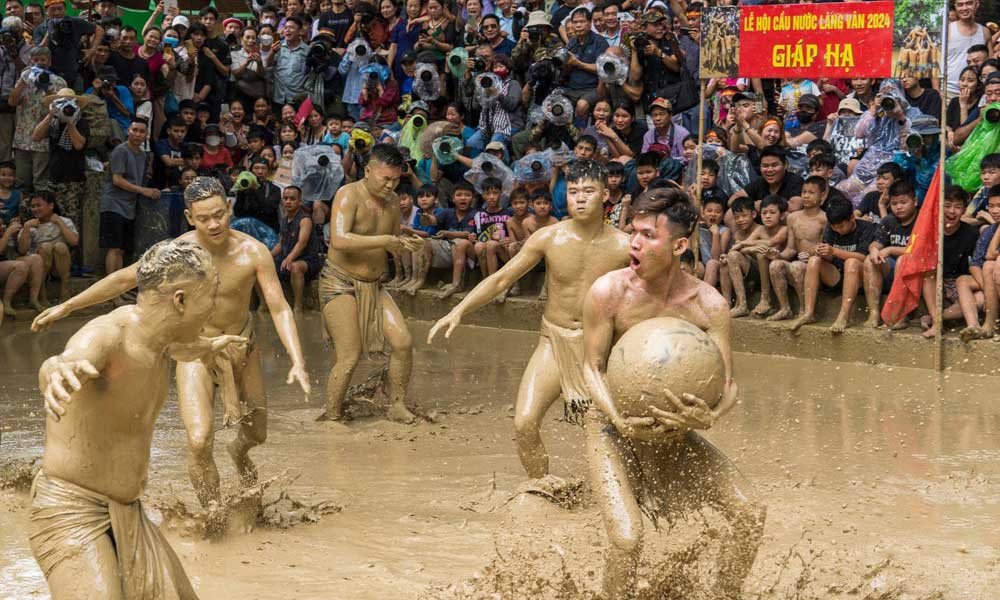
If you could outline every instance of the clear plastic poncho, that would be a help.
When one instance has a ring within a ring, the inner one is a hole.
[[[552,163],[548,151],[528,154],[518,160],[512,165],[515,179],[519,185],[537,183],[545,183],[549,182],[551,177]]]
[[[629,72],[629,63],[627,59],[610,53],[606,51],[597,58],[596,67],[599,80],[607,84],[613,84],[620,85],[625,83]]]
[[[298,148],[293,155],[292,164],[292,185],[298,186],[302,191],[302,202],[326,201],[332,199],[344,178],[344,171],[339,157],[330,146],[322,145],[312,145]]]
[[[557,126],[564,126],[569,125],[572,121],[574,113],[574,107],[570,100],[560,92],[553,92],[545,98],[542,104],[542,111],[546,120]]]
[[[464,175],[465,179],[474,186],[478,193],[482,193],[482,182],[489,177],[495,177],[501,181],[502,197],[508,197],[514,186],[514,172],[499,159],[484,152],[475,158],[472,166]]]
[[[422,100],[429,101],[437,100],[441,93],[440,86],[440,78],[434,65],[427,63],[418,63],[415,69],[412,92]]]
[[[464,144],[460,138],[453,136],[443,136],[436,139],[432,142],[433,153],[439,165],[448,165],[456,162],[456,158],[460,153]]]

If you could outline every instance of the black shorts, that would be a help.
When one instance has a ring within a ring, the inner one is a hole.
[[[116,212],[100,212],[100,221],[99,244],[101,249],[121,249],[128,253],[132,252],[135,247],[135,233],[134,226],[136,222],[132,219],[127,219]]]
[[[322,269],[324,262],[324,258],[318,256],[300,257],[294,262],[304,262],[307,266],[307,271],[305,275],[306,281],[311,281],[317,278]],[[280,280],[286,282],[290,280],[290,271],[281,271],[281,262],[284,260],[285,256],[280,255],[274,258],[274,264]]]

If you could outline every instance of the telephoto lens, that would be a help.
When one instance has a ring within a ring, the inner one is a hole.
[[[552,114],[557,117],[561,117],[564,113],[563,107],[559,104],[554,104],[551,109]]]
[[[440,149],[442,153],[446,154],[450,154],[452,152],[450,143],[448,142],[442,142],[439,146]]]
[[[986,111],[985,117],[988,122],[994,124],[1000,122],[1000,109],[995,108],[991,108]]]
[[[491,162],[487,161],[485,161],[482,165],[482,169],[484,173],[490,173],[494,170],[494,166]]]
[[[419,128],[423,128],[426,124],[426,119],[421,115],[415,115],[412,120],[414,127]]]
[[[920,147],[922,144],[922,139],[921,135],[917,134],[911,134],[906,137],[906,147],[913,149]]]
[[[421,81],[428,82],[432,81],[433,77],[433,73],[428,70],[426,70],[420,73]]]
[[[880,105],[881,108],[886,111],[890,111],[894,110],[896,106],[896,101],[890,97],[886,97],[881,100]]]
[[[538,172],[542,171],[543,167],[541,161],[536,160],[531,162],[531,170],[534,172]]]
[[[325,155],[321,155],[317,160],[320,167],[325,167],[329,165],[330,161],[329,157]]]

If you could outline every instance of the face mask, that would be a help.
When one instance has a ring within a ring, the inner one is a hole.
[[[259,39],[260,45],[268,50],[273,43],[273,37],[265,34],[260,36]]]
[[[508,69],[504,66],[496,66],[493,71],[496,75],[502,79],[507,77],[509,73]]]
[[[270,17],[263,19],[261,22],[262,25],[269,25],[273,26],[276,25],[276,21],[271,17]]]
[[[803,111],[797,111],[796,116],[800,123],[809,123],[813,121],[815,114],[811,112]]]
[[[176,48],[179,43],[179,39],[177,38],[168,36],[163,39],[164,46],[168,46],[172,48]]]
[[[213,147],[221,145],[221,138],[217,136],[207,136],[206,139],[206,144]]]

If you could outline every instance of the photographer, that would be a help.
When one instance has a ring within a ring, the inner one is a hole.
[[[523,80],[529,69],[533,64],[549,58],[560,48],[565,46],[560,38],[554,31],[544,11],[539,10],[530,13],[527,24],[521,31],[516,45],[511,54],[515,78]]]
[[[46,141],[34,142],[32,135],[36,125],[40,122],[49,110],[49,105],[45,100],[46,95],[53,91],[67,87],[67,82],[61,77],[48,71],[51,64],[51,51],[46,47],[34,47],[29,55],[33,67],[23,71],[9,98],[10,104],[16,107],[14,139],[13,143],[15,159],[17,184],[26,195],[38,187],[44,187],[48,180],[49,145]]]
[[[365,36],[366,28],[360,28],[357,39],[364,39],[367,46],[361,46],[356,48],[357,53],[347,52],[342,57],[338,66],[338,71],[344,81],[344,89],[341,97],[349,115],[357,119],[361,117],[361,95],[364,82],[360,69],[366,65],[360,62],[364,59],[361,54],[362,50],[366,54],[373,52]]]
[[[655,9],[643,14],[638,24],[645,29],[632,36],[629,43],[632,52],[630,75],[634,80],[645,82],[643,93],[643,102],[647,104],[651,101],[654,93],[668,85],[678,83],[681,78],[681,67],[685,57],[675,34],[665,32],[666,17]],[[676,98],[667,98],[675,104]]]
[[[130,89],[122,85],[118,85],[118,74],[113,67],[107,65],[101,68],[97,76],[85,93],[94,95],[104,100],[108,108],[108,115],[116,125],[120,126],[120,130],[113,133],[112,139],[123,140],[125,132],[134,115],[134,104]]]
[[[398,83],[390,77],[389,69],[384,58],[380,56],[376,59],[377,64],[366,67],[364,71],[364,81],[360,97],[362,107],[361,116],[363,120],[374,122],[384,126],[392,123],[397,120],[396,112],[400,102],[400,93]]]
[[[18,80],[18,75],[24,66],[19,55],[19,44],[23,45],[18,30],[10,30],[5,27],[0,33],[0,161],[8,161],[12,159],[12,144],[15,122],[15,107],[8,101]],[[10,17],[3,20],[6,23]]]
[[[509,60],[507,56],[501,55],[495,57],[491,72],[501,80],[499,88],[492,97],[493,101],[483,103],[477,130],[467,142],[467,146],[474,151],[473,157],[482,152],[487,145],[487,141],[502,143],[504,151],[504,161],[509,162],[510,158],[508,148],[513,132],[513,115],[517,110],[521,100],[521,88],[510,79]]]
[[[566,96],[575,103],[577,121],[585,121],[590,112],[590,108],[596,102],[598,81],[596,63],[599,56],[608,49],[608,43],[604,38],[592,31],[591,13],[587,8],[581,7],[573,10],[570,19],[570,28],[574,34],[567,48],[570,53],[562,68],[567,75]]]
[[[62,88],[56,94],[45,97],[49,110],[32,132],[32,140],[38,144],[47,141],[50,168],[47,188],[54,193],[59,200],[62,215],[71,219],[76,223],[83,223],[81,210],[85,192],[85,158],[84,151],[90,131],[90,125],[81,110],[86,106],[86,99],[78,96],[69,88]],[[59,165],[54,170],[51,165]]]
[[[301,41],[302,21],[296,17],[288,17],[281,32],[285,40],[277,40],[273,42],[270,53],[265,62],[271,74],[273,85],[272,103],[278,107],[288,103],[295,103],[297,98],[301,97],[305,90],[307,45]]]
[[[104,36],[104,29],[100,26],[76,17],[66,17],[65,0],[45,0],[47,20],[33,31],[33,40],[36,46],[48,47],[52,53],[52,71],[70,83],[74,90],[83,90],[84,83],[79,74],[79,66],[81,55],[81,41],[84,36],[90,36],[90,48],[82,53],[85,60],[89,60]]]

